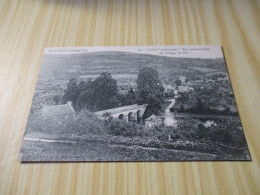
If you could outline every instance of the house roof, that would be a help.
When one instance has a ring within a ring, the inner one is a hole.
[[[64,105],[58,105],[46,106],[42,108],[42,115],[45,116],[53,116],[69,114],[71,113],[75,113],[75,111],[71,105],[67,104],[62,104]]]
[[[178,89],[188,89],[190,87],[188,86],[178,86]]]
[[[155,116],[154,114],[149,117],[145,119],[145,121],[149,121],[161,119],[161,117],[157,116]]]
[[[211,107],[209,108],[214,109],[221,111],[225,110],[225,107],[221,106],[223,105],[217,105],[219,106]]]

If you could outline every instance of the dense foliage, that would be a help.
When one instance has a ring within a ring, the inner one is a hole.
[[[220,75],[211,75],[206,77],[202,77],[205,81],[201,80],[197,87],[195,84],[192,89],[191,87],[188,91],[184,92],[179,92],[179,96],[174,107],[170,110],[172,111],[176,110],[180,112],[190,113],[197,114],[233,115],[238,115],[238,110],[237,112],[234,96],[230,84],[228,80],[223,80],[224,75]],[[192,86],[192,82],[188,84]]]
[[[89,80],[86,82],[87,81],[82,81],[78,84],[76,80],[77,79],[71,79],[69,83],[67,84],[67,88],[63,97],[64,102],[68,101],[72,101],[73,105],[73,107],[77,110],[79,110],[85,107],[86,108],[92,111],[107,109],[118,106],[119,101],[118,98],[118,89],[117,82],[116,80],[112,78],[111,74],[107,72],[103,72],[102,74],[93,81]]]
[[[67,85],[67,90],[66,88],[65,93],[63,97],[62,98],[64,102],[71,101],[72,101],[72,104],[75,108],[77,101],[78,97],[80,93],[77,83],[77,80],[74,78],[72,78]]]
[[[160,81],[158,72],[154,69],[147,67],[144,68],[140,69],[139,72],[137,82],[137,91],[138,89],[137,98],[137,103],[142,104],[148,104],[147,111],[146,109],[147,112],[145,113],[146,117],[158,111],[161,107],[164,102],[164,96],[163,98],[164,88],[161,81]]]
[[[72,101],[73,108],[78,111],[85,108],[91,111],[96,111],[101,110],[108,109],[120,106],[131,105],[136,103],[143,104],[148,104],[148,111],[150,112],[149,116],[154,113],[161,108],[162,104],[164,101],[163,96],[164,88],[161,81],[159,79],[158,72],[154,69],[145,67],[145,68],[140,69],[138,76],[137,83],[137,89],[130,88],[127,94],[119,94],[118,89],[117,80],[112,78],[111,73],[105,72],[101,73],[94,81],[89,80],[87,81],[82,81],[78,83],[75,78],[71,79],[68,84],[63,97],[62,98],[64,104],[68,101]],[[53,101],[58,102],[57,97],[55,97]]]

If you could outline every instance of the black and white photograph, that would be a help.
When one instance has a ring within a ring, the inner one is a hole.
[[[46,48],[42,57],[42,62],[23,139],[19,156],[19,160],[24,162],[95,161],[232,161],[236,160],[243,161],[251,160],[227,68],[221,46],[201,46],[138,46],[116,47],[66,47]]]

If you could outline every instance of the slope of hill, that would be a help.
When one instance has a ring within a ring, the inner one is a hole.
[[[39,76],[39,79],[58,80],[67,80],[74,77],[78,78],[78,77],[82,76],[91,75],[93,76],[98,75],[102,72],[107,71],[114,75],[127,74],[127,75],[131,74],[135,75],[138,74],[138,70],[144,66],[148,66],[154,68],[159,72],[160,76],[166,76],[170,72],[194,72],[203,73],[213,71],[226,71],[224,59],[204,59],[178,58],[141,54],[122,52],[95,52],[91,53],[78,54],[60,55],[62,54],[57,55],[53,54],[44,56],[41,69]]]

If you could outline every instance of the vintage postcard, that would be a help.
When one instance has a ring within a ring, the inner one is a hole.
[[[89,47],[49,48],[45,49],[29,116],[18,160],[25,162],[72,161],[198,161],[221,160],[251,160],[230,81],[221,46],[136,46],[132,47]]]

